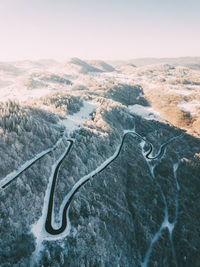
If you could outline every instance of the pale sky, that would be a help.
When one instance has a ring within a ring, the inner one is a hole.
[[[79,57],[83,59],[128,59],[142,57],[168,57],[191,56],[200,56],[200,0],[0,0],[0,61],[10,60],[27,59],[52,58],[63,60],[70,57]]]

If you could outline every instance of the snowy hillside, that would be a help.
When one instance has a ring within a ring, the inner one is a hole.
[[[113,65],[103,61],[96,60],[86,61],[76,58],[61,62],[50,60],[10,62],[0,62],[0,229],[0,267],[11,266],[149,266],[199,266],[200,258],[199,253],[200,241],[199,237],[200,221],[199,209],[200,167],[200,70],[185,59],[181,59],[156,62],[152,59],[146,64],[141,60],[122,62]]]

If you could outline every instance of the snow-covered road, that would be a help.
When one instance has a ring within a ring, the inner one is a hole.
[[[52,147],[45,150],[36,155],[31,159],[27,161],[16,170],[10,173],[0,181],[0,189],[4,189],[5,188],[13,181],[17,178],[26,170],[39,160],[49,153],[56,149],[59,143],[60,143],[60,138],[57,143],[53,146]]]
[[[57,177],[58,179],[59,172],[59,168],[63,160],[69,152],[71,148],[74,141],[70,139],[67,141],[70,143],[67,147],[65,151],[54,166],[53,166],[51,175],[45,196],[46,201],[44,203],[43,211],[45,208],[46,219],[44,215],[42,217],[43,223],[41,223],[41,218],[33,227],[33,232],[36,236],[38,238],[37,234],[43,232],[42,236],[44,240],[56,240],[60,239],[64,237],[63,233],[65,233],[65,237],[69,233],[69,229],[70,221],[69,223],[68,213],[71,202],[73,197],[82,186],[94,176],[102,171],[116,159],[119,155],[123,146],[126,136],[131,135],[136,136],[140,138],[145,142],[147,142],[150,147],[149,151],[145,155],[146,159],[150,160],[158,158],[163,156],[163,150],[159,148],[159,152],[154,156],[152,158],[149,156],[153,150],[152,144],[146,141],[143,137],[138,134],[133,130],[131,131],[124,131],[124,133],[120,144],[117,148],[114,154],[106,160],[99,166],[94,170],[88,174],[79,179],[65,197],[61,205],[59,215],[58,221],[60,222],[60,225],[56,225],[56,227],[52,225],[54,212],[53,209],[54,193],[56,182]],[[172,139],[162,145],[163,149]],[[43,227],[39,232],[38,227]],[[65,230],[68,229],[68,231]],[[41,235],[40,238],[41,241]]]

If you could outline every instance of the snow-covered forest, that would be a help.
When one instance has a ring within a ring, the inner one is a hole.
[[[172,62],[146,62],[140,61],[114,62],[105,62],[96,60],[86,61],[76,58],[67,61],[59,62],[53,60],[0,62],[0,233],[0,267],[19,266],[178,266],[199,266],[200,258],[199,253],[200,241],[199,237],[200,221],[199,209],[200,169],[200,71],[198,58],[194,61],[179,59]],[[53,236],[45,230],[51,187],[55,175],[56,179],[53,203],[53,218],[52,223],[56,229],[61,223],[61,214],[67,196],[71,201],[66,213],[68,228],[60,234]],[[129,135],[123,140],[124,134],[130,131],[139,134]],[[63,158],[56,177],[55,172],[63,154]],[[79,188],[73,194],[71,199],[68,197],[73,188]],[[146,157],[147,153],[153,156],[151,160]],[[81,184],[85,176],[87,181]],[[72,145],[68,154],[70,141]]]

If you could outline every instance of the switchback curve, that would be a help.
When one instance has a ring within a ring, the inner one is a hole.
[[[61,213],[62,218],[62,222],[60,227],[56,229],[52,226],[52,221],[53,205],[55,189],[56,181],[57,178],[59,173],[59,167],[60,169],[62,163],[65,158],[69,153],[73,145],[73,141],[70,139],[67,141],[71,143],[70,144],[65,154],[62,158],[58,163],[54,172],[52,184],[50,192],[48,207],[47,215],[45,225],[45,229],[49,234],[54,235],[58,235],[64,232],[67,226],[67,213],[71,203],[72,199],[79,189],[93,177],[97,174],[101,172],[115,160],[119,155],[122,149],[124,142],[125,138],[129,135],[134,135],[138,137],[149,145],[149,149],[145,155],[145,156],[148,160],[152,160],[157,159],[163,156],[166,147],[169,143],[178,138],[182,136],[182,134],[178,136],[172,138],[163,144],[161,146],[157,154],[157,155],[151,157],[150,154],[151,154],[153,150],[153,146],[150,142],[145,140],[142,136],[137,133],[133,131],[129,131],[125,133],[124,132],[121,143],[118,149],[114,155],[106,164],[102,165],[102,168],[98,169],[98,171],[94,172],[93,171],[91,175],[86,175],[84,179],[80,179],[73,187],[71,191],[67,194],[67,198],[63,200],[66,202],[62,204],[63,208],[62,212]]]

